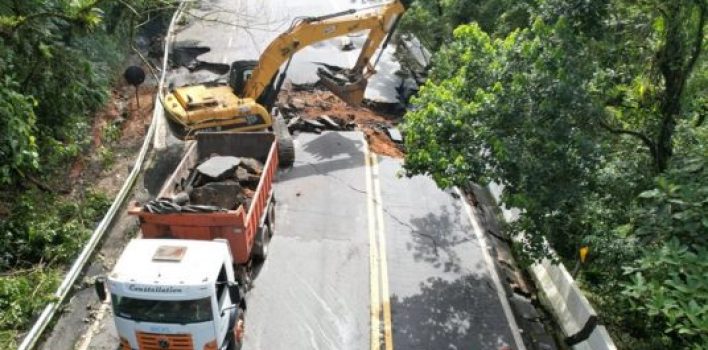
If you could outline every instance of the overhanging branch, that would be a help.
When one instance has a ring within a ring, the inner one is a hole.
[[[632,136],[639,139],[649,150],[653,159],[658,162],[658,158],[656,144],[647,136],[637,131],[620,128],[616,128],[611,126],[606,122],[600,118],[597,119],[601,127],[611,133],[619,135],[627,135]]]

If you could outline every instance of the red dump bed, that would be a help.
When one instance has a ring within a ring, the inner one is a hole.
[[[129,214],[138,216],[142,233],[144,238],[167,238],[209,240],[220,238],[228,240],[235,263],[244,264],[249,260],[257,231],[266,218],[268,206],[272,199],[273,181],[278,165],[277,145],[274,134],[268,133],[198,133],[196,143],[190,145],[184,157],[174,172],[163,186],[157,198],[173,198],[189,175],[190,171],[201,161],[214,154],[229,156],[255,158],[263,163],[263,169],[249,208],[241,206],[234,210],[206,213],[186,213],[154,214],[143,209],[140,203],[133,203],[129,210]]]

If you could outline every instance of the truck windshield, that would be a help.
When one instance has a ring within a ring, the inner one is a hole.
[[[172,323],[181,324],[207,322],[213,319],[211,304],[211,300],[209,297],[201,299],[172,301],[168,301],[139,299],[112,294],[112,301],[115,315],[128,319],[141,322],[164,323]]]

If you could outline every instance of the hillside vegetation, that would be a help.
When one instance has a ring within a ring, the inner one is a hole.
[[[92,122],[96,111],[103,107],[110,95],[110,88],[118,81],[124,59],[130,51],[131,33],[136,25],[173,8],[171,1],[142,0],[105,1],[101,0],[10,0],[0,2],[0,138],[0,288],[0,349],[16,348],[16,339],[51,298],[68,265],[77,255],[85,240],[102,217],[111,201],[105,193],[68,182],[69,168],[78,157],[90,150]]]

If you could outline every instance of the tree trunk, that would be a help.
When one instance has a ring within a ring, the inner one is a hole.
[[[681,100],[686,82],[692,71],[695,63],[702,50],[703,34],[703,28],[705,23],[706,7],[701,2],[697,3],[699,10],[699,19],[695,33],[684,33],[684,31],[691,31],[690,24],[687,28],[685,21],[690,20],[692,6],[687,10],[681,7],[681,2],[672,2],[667,5],[665,16],[665,42],[658,54],[659,68],[664,79],[665,87],[661,98],[660,111],[662,118],[656,146],[656,167],[659,172],[665,171],[673,154],[673,136],[676,126],[676,122],[681,113]],[[686,41],[686,37],[694,37],[694,42]]]

